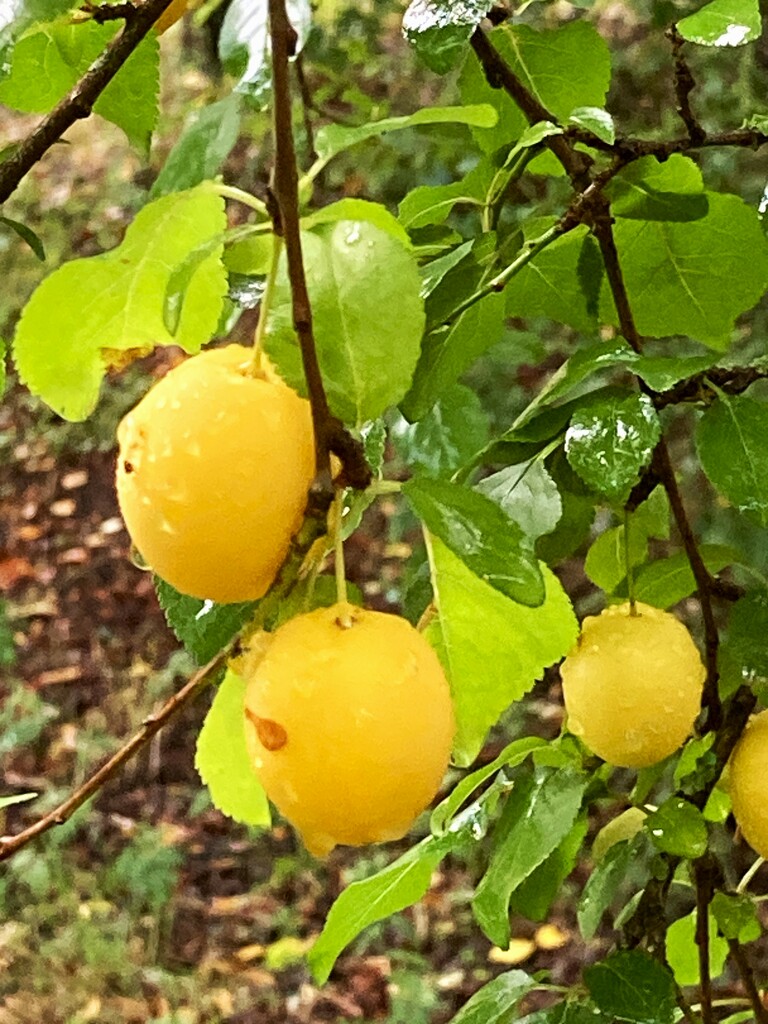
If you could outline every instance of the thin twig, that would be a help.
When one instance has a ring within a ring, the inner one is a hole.
[[[756,1024],[768,1024],[768,1012],[755,982],[753,970],[739,942],[734,939],[729,939],[728,943],[731,956],[737,968],[754,1013]]]
[[[96,101],[125,63],[128,58],[148,34],[162,13],[170,6],[171,0],[145,0],[80,80],[7,159],[0,164],[0,204],[6,201],[29,171],[77,120],[89,117]]]
[[[674,81],[677,104],[677,112],[686,127],[692,146],[699,146],[705,141],[706,134],[693,112],[690,101],[690,94],[697,85],[683,53],[685,41],[674,25],[667,31],[667,36],[671,40],[675,69]]]
[[[210,662],[195,673],[181,690],[174,694],[157,713],[149,716],[144,722],[140,730],[82,785],[54,809],[17,835],[0,837],[0,861],[6,860],[33,840],[55,826],[64,824],[76,810],[113,778],[124,765],[144,748],[161,729],[182,709],[202,693],[225,663],[229,653],[228,648],[221,652]]]
[[[714,1024],[714,1016],[712,1002],[712,984],[710,968],[710,943],[709,908],[713,894],[713,875],[709,867],[708,860],[705,856],[695,863],[693,868],[696,891],[696,919],[695,940],[698,951],[701,1003],[701,1013],[703,1024]]]
[[[302,103],[303,122],[306,139],[308,161],[313,162],[319,158],[315,148],[314,133],[311,112],[315,109],[311,90],[305,74],[303,56],[300,52],[294,61],[294,65]]]

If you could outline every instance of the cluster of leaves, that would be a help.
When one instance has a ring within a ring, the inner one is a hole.
[[[399,490],[425,532],[431,585],[418,610],[435,609],[426,633],[446,668],[457,712],[456,765],[471,766],[500,715],[573,646],[579,630],[572,603],[551,566],[586,549],[585,572],[610,601],[626,597],[632,576],[636,598],[669,609],[702,587],[700,568],[670,542],[670,506],[653,461],[665,435],[690,429],[685,403],[699,404],[690,450],[718,497],[757,529],[768,527],[768,466],[764,448],[768,414],[764,400],[739,393],[766,373],[759,358],[737,372],[740,318],[760,300],[768,285],[768,247],[757,210],[742,198],[710,188],[692,154],[705,140],[692,129],[669,150],[626,138],[606,108],[613,56],[587,11],[559,25],[535,4],[486,34],[487,1],[413,0],[404,18],[405,35],[432,71],[456,76],[457,102],[358,125],[324,124],[314,136],[315,157],[300,178],[302,241],[320,365],[332,413],[368,442],[380,478],[382,442],[388,427],[412,476]],[[62,417],[79,421],[93,412],[107,370],[164,343],[195,353],[260,298],[266,277],[276,278],[266,319],[266,352],[290,385],[306,392],[293,325],[290,279],[262,202],[215,177],[241,131],[241,112],[269,100],[267,4],[233,0],[221,34],[221,56],[235,80],[233,94],[197,112],[165,163],[148,199],[118,247],[99,256],[68,262],[44,278],[19,318],[11,353],[22,381]],[[472,903],[478,924],[496,945],[508,944],[510,910],[543,920],[583,849],[590,807],[618,795],[609,774],[567,734],[555,743],[516,739],[494,761],[466,775],[432,815],[430,835],[383,871],[350,886],[336,903],[310,958],[317,979],[326,979],[338,954],[364,927],[420,899],[436,866],[451,851],[482,843],[489,859]],[[578,910],[582,933],[590,939],[611,908],[615,925],[631,927],[646,890],[671,872],[688,885],[713,838],[727,835],[728,798],[715,786],[719,770],[711,731],[661,767],[640,774],[630,802],[654,807],[634,839],[617,842],[593,871]],[[619,1020],[673,1024],[681,988],[699,981],[696,912],[686,912],[666,927],[663,951],[622,950],[590,968],[572,999],[525,1018],[530,1024]],[[350,197],[317,210],[311,202],[316,179],[336,157],[393,132],[463,126],[466,174],[455,182],[420,185],[402,198],[396,215],[382,204]],[[4,29],[5,78],[0,83],[0,100],[21,110],[48,112],[100,50],[115,28],[71,21],[68,4],[50,0]],[[464,373],[504,336],[509,319],[563,324],[571,345],[568,358],[496,437]],[[229,673],[221,684],[198,744],[197,763],[217,805],[237,820],[266,826],[270,810],[249,767],[242,735],[242,682]],[[729,701],[747,681],[759,696],[768,674],[766,582],[737,544],[707,543],[695,548],[708,575],[730,567],[748,583],[731,611],[729,633],[719,652],[720,700]],[[104,92],[97,108],[145,150],[157,115],[157,43],[149,38]],[[157,589],[171,625],[202,664],[224,646],[258,610],[252,605],[220,607],[181,596],[160,580]],[[761,25],[755,0],[714,0],[677,24],[676,45],[738,47],[756,40]],[[722,972],[729,941],[752,941],[760,931],[751,898],[722,891],[712,905],[712,975]],[[506,1020],[540,980],[513,970],[481,989],[456,1020]],[[765,112],[745,109],[742,144],[764,142]],[[228,229],[224,202],[241,201],[255,213],[251,224]],[[309,4],[288,3],[302,46],[311,37]],[[537,209],[513,202],[524,181],[538,181]],[[479,34],[515,85],[509,89],[476,42]],[[562,153],[590,158],[583,185]],[[348,498],[352,523],[376,491]],[[262,609],[269,624],[292,613],[288,606]],[[607,258],[604,230],[610,212],[613,265]],[[604,204],[602,221],[588,204],[596,193]],[[314,591],[317,604],[334,600],[321,586]]]

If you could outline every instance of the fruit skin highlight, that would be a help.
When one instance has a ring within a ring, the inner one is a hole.
[[[589,749],[609,763],[617,766],[639,768],[657,763],[676,751],[689,735],[700,709],[702,690],[706,672],[698,651],[685,626],[671,614],[641,603],[635,605],[637,615],[631,616],[629,602],[609,607],[598,616],[585,618],[578,644],[567,656],[560,669],[569,728]]]
[[[448,764],[455,726],[449,687],[437,655],[418,631],[404,618],[341,603],[293,618],[275,632],[265,654],[248,663],[248,654],[232,667],[248,682],[245,700],[246,739],[254,768],[270,799],[300,833],[308,850],[322,857],[337,844],[359,845],[399,839],[435,796]]]
[[[734,816],[747,842],[762,857],[768,859],[768,801],[766,797],[766,777],[768,773],[768,711],[763,711],[754,717],[748,724],[733,752],[730,763],[729,784]]]
[[[251,376],[253,351],[242,346],[233,345],[196,354],[167,373],[122,421],[118,428],[117,492],[121,511],[134,546],[157,574],[185,594],[224,603],[257,599],[267,591],[286,557],[292,537],[301,524],[314,471],[314,445],[310,406],[270,370]]]

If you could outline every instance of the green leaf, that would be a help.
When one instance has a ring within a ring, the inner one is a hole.
[[[302,229],[309,230],[319,225],[342,221],[364,221],[391,235],[407,248],[411,248],[411,239],[402,224],[381,204],[358,198],[345,198],[314,211],[302,220]]]
[[[580,930],[586,942],[591,940],[595,935],[605,913],[616,898],[617,894],[630,877],[638,890],[643,888],[649,876],[648,858],[645,854],[649,844],[646,836],[642,834],[629,841],[625,840],[615,843],[593,869],[585,886],[578,904],[577,917]]]
[[[753,686],[763,686],[768,680],[768,647],[765,643],[765,638],[768,634],[768,592],[762,587],[749,592],[732,606],[728,632],[719,649],[718,660],[721,687],[725,696],[732,694],[744,683]]]
[[[408,193],[401,202],[398,211],[398,218],[405,227],[411,230],[430,224],[442,224],[456,205],[464,204],[480,207],[484,205],[493,181],[499,171],[489,159],[482,160],[460,180],[446,185],[420,185]],[[468,249],[471,243],[465,243]]]
[[[363,141],[395,131],[413,127],[429,126],[437,124],[460,124],[490,128],[496,123],[497,115],[494,109],[487,103],[447,107],[427,107],[408,115],[388,118],[358,126],[347,126],[335,124],[326,125],[317,132],[315,143],[315,149],[321,161],[325,163],[341,152]]]
[[[674,153],[663,163],[651,156],[637,160],[624,169],[612,179],[606,190],[612,202],[612,214],[629,219],[654,221],[683,222],[698,220],[706,216],[709,210],[709,199],[704,190],[703,180],[700,169],[690,158]]]
[[[444,74],[455,67],[468,46],[470,36],[492,5],[492,0],[468,0],[458,5],[450,0],[411,0],[403,18],[402,26],[405,37],[428,67],[439,74]]]
[[[711,905],[711,910],[718,928],[727,939],[735,940],[742,944],[754,941],[759,938],[762,933],[762,929],[757,913],[757,908],[753,899],[747,893],[734,893],[716,892],[713,897]]]
[[[603,107],[610,82],[610,54],[606,44],[592,25],[583,20],[574,20],[555,29],[538,32],[525,25],[504,25],[489,33],[489,40],[522,83],[561,123],[565,123],[573,110],[578,107]],[[499,120],[495,128],[475,131],[478,143],[485,152],[491,152],[519,138],[527,126],[527,121],[512,99],[501,89],[493,89],[488,83],[478,61],[472,57],[466,62],[460,82],[463,101],[473,103],[485,102],[492,104],[498,112]],[[555,159],[548,155],[537,159],[530,167],[557,173]]]
[[[494,832],[494,846],[488,868],[476,890],[473,902],[473,912],[484,933],[500,947],[507,948],[510,940],[509,904],[512,893],[560,844],[570,831],[576,819],[587,783],[584,776],[573,771],[543,768],[518,776]]]
[[[431,477],[449,477],[475,453],[487,443],[489,436],[489,418],[478,396],[469,388],[460,384],[454,384],[446,390],[430,411],[414,425],[401,420],[392,431],[392,437],[398,452],[411,468]]]
[[[474,575],[513,600],[530,607],[538,607],[545,599],[545,588],[537,560],[521,529],[499,505],[483,495],[464,486],[447,481],[418,478],[403,484],[403,492],[424,525],[456,554]]]
[[[168,156],[150,192],[151,198],[190,188],[216,175],[237,141],[240,129],[240,101],[237,94],[233,93],[224,99],[194,112],[188,120],[183,132]]]
[[[510,466],[482,480],[476,485],[476,489],[498,504],[510,518],[516,522],[526,536],[533,539],[552,532],[561,518],[563,509],[562,501],[556,484],[540,460],[532,460],[519,464]]]
[[[336,221],[301,234],[318,357],[332,411],[344,421],[358,426],[378,416],[405,395],[417,362],[424,323],[424,312],[420,280],[415,257],[399,240],[366,220]],[[284,257],[281,261],[267,328],[266,350],[290,385],[306,395],[303,368],[294,330],[290,285]]]
[[[116,355],[127,350],[151,351],[157,344],[179,344],[189,353],[198,351],[216,329],[227,280],[217,252],[199,266],[188,288],[176,334],[170,335],[163,322],[165,293],[171,273],[195,247],[222,233],[226,225],[222,200],[205,184],[197,188],[158,199],[139,212],[118,247],[104,254],[68,262],[42,281],[26,305],[16,331],[13,356],[22,381],[66,420],[84,419],[95,407],[103,374]]]
[[[213,804],[223,813],[238,822],[254,826],[270,827],[271,815],[267,797],[253,769],[246,745],[244,703],[247,683],[232,670],[228,670],[218,688],[197,740],[195,766],[202,780],[208,788]]]
[[[591,132],[595,136],[609,145],[613,145],[615,141],[615,129],[613,118],[605,109],[598,107],[585,106],[574,109],[568,119],[568,123]]]
[[[493,268],[498,242],[496,232],[487,232],[475,237],[447,254],[445,260],[436,260],[422,268],[422,294],[425,298],[428,331],[447,325],[456,318],[456,310],[477,291]]]
[[[618,219],[615,228],[615,238],[629,299],[640,334],[656,337],[684,334],[722,352],[728,345],[734,320],[758,301],[768,285],[768,246],[755,210],[735,196],[707,192],[709,210],[706,217],[685,223]],[[608,288],[604,285],[601,309],[603,317],[614,323],[618,322]]]
[[[463,827],[457,822],[456,830],[439,838],[429,836],[382,870],[367,878],[350,884],[336,900],[327,916],[323,930],[307,956],[316,982],[321,985],[326,981],[338,955],[366,927],[395,913],[419,901],[429,888],[433,872],[445,855],[465,839]]]
[[[636,600],[663,609],[670,608],[697,590],[697,584],[685,552],[679,552],[667,558],[658,559],[641,566],[634,579],[634,595]],[[733,548],[723,545],[701,544],[699,551],[710,573],[715,574],[738,560],[738,554]],[[626,586],[617,589],[617,596],[626,596]]]
[[[430,410],[441,396],[481,354],[502,338],[504,317],[504,295],[494,293],[471,306],[450,326],[437,328],[425,337],[410,389],[401,404],[402,413],[410,420],[418,420]]]
[[[599,1014],[592,1003],[578,1002],[570,1000],[556,1004],[546,1010],[538,1011],[519,1019],[518,1024],[615,1024],[612,1020]],[[578,0],[580,5],[582,0]]]
[[[667,391],[680,381],[710,368],[715,362],[714,354],[695,357],[640,356],[632,365],[632,371],[656,391]]]
[[[649,954],[638,950],[616,952],[603,961],[588,968],[584,973],[584,979],[590,994],[600,1010],[621,1020],[643,1024],[672,1024],[676,1006],[674,981],[670,972]]]
[[[551,854],[529,875],[513,893],[511,897],[510,906],[513,911],[533,921],[544,921],[547,917],[554,901],[563,892],[563,884],[575,867],[579,852],[588,829],[588,820],[586,814],[582,814],[577,820],[570,831]]]
[[[45,262],[46,257],[43,243],[37,234],[25,224],[10,218],[4,216],[0,216],[0,223],[4,224],[17,234],[29,247],[41,262]]]
[[[258,602],[246,602],[231,604],[220,604],[187,596],[178,592],[166,581],[155,576],[155,585],[159,602],[171,629],[200,665],[208,663],[253,617]]]
[[[699,985],[701,980],[699,965],[699,948],[696,942],[697,911],[693,912],[676,920],[668,927],[665,944],[667,961],[673,972],[678,985],[683,986]],[[714,980],[722,975],[729,950],[727,941],[717,934],[714,917],[709,914],[709,941],[708,945],[710,977]]]
[[[48,113],[71,89],[100,55],[119,29],[113,22],[99,25],[94,21],[73,25],[65,18],[30,29],[16,44],[13,53],[10,75],[0,83],[0,102],[15,109],[30,113]],[[159,50],[156,34],[150,33],[138,46],[96,101],[94,111],[120,127],[133,145],[144,154],[148,154],[152,132],[156,124],[159,83]]]
[[[510,1015],[515,1010],[522,998],[536,986],[536,981],[524,972],[519,970],[513,970],[500,975],[480,988],[467,1002],[451,1020],[451,1024],[505,1024],[512,1019]]]
[[[547,741],[534,737],[524,737],[509,743],[494,760],[464,777],[444,800],[433,810],[430,820],[430,828],[434,834],[439,835],[443,833],[464,802],[488,779],[502,768],[511,769],[522,763],[533,752],[547,746]]]
[[[3,394],[6,386],[6,352],[7,350],[5,341],[0,337],[0,398]]]
[[[768,450],[765,441],[768,430],[768,405],[744,396],[722,396],[707,409],[698,426],[696,433],[696,445],[703,469],[716,489],[738,509],[757,521],[763,527],[768,526]]]
[[[762,28],[760,9],[758,0],[713,0],[697,12],[682,19],[677,24],[677,30],[684,39],[701,45],[721,47],[737,47],[753,41],[760,37]]]
[[[701,813],[694,805],[679,797],[672,796],[646,818],[645,826],[654,844],[660,851],[676,856],[693,859],[703,856],[708,847],[708,833],[706,823]]]
[[[439,617],[429,625],[425,635],[437,650],[450,681],[457,721],[454,757],[457,763],[465,766],[471,763],[482,746],[486,733],[506,707],[523,696],[547,667],[567,653],[576,641],[578,626],[570,601],[559,582],[546,566],[542,567],[546,590],[545,602],[539,608],[529,608],[512,601],[473,574],[446,546],[435,537],[430,544],[430,556],[433,586]]]
[[[0,796],[0,811],[7,807],[34,799],[40,794],[37,793],[29,792],[27,793],[17,794],[6,796]]]
[[[597,537],[588,550],[584,566],[585,573],[599,587],[609,594],[614,592],[627,573],[627,560],[632,567],[639,565],[645,560],[647,552],[648,536],[643,531],[630,529],[628,551],[625,539],[625,526],[621,525],[605,531]]]
[[[514,277],[504,291],[507,316],[527,318],[544,316],[559,322],[565,323],[586,334],[593,334],[596,327],[596,309],[591,308],[580,273],[580,265],[585,248],[590,245],[588,229],[583,225],[558,238],[545,248]],[[525,227],[526,240],[537,237],[547,222],[537,221]]]
[[[268,27],[268,6],[266,2],[255,3],[251,0],[233,0],[227,9],[219,34],[218,49],[219,57],[225,70],[237,79],[235,90],[245,95],[258,106],[263,106],[267,103],[271,90],[271,51]],[[309,0],[286,0],[286,13],[297,34],[295,52],[300,53],[311,27],[312,13]]]
[[[649,397],[639,393],[616,392],[606,396],[589,398],[573,414],[565,438],[566,454],[572,467],[591,488],[615,501],[624,501],[637,480],[641,469],[648,463],[661,432],[658,416]]]

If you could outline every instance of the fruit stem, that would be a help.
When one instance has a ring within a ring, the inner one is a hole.
[[[624,514],[624,535],[623,539],[624,555],[629,604],[629,613],[631,617],[637,617],[638,613],[636,607],[635,588],[635,584],[633,568],[630,557],[630,530],[631,514],[626,508]]]
[[[270,266],[259,310],[259,317],[254,336],[252,368],[255,374],[261,371],[262,367],[263,344],[266,333],[267,316],[273,299],[280,257],[283,245],[283,239],[277,234],[273,234],[273,246]]]
[[[334,549],[335,555],[335,573],[337,602],[345,607],[348,603],[348,597],[343,544],[343,523],[344,491],[340,490],[335,497],[331,512],[333,523]],[[340,618],[340,623],[345,628],[350,628],[352,624],[351,618],[345,611]]]
[[[266,204],[261,200],[246,191],[236,187],[216,182],[213,189],[221,196],[226,199],[237,201],[247,206],[263,216],[269,216]]]

